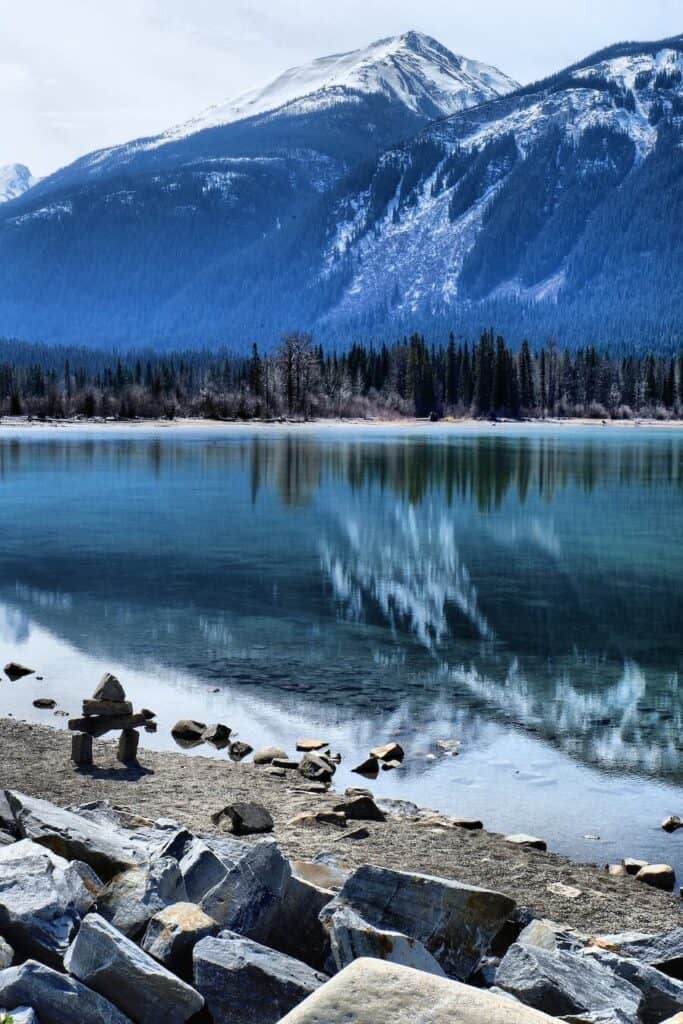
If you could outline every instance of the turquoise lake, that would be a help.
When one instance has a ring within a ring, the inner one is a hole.
[[[407,751],[405,765],[370,784],[378,794],[482,819],[488,829],[540,834],[553,850],[604,864],[625,855],[671,863],[683,871],[683,833],[669,837],[658,827],[663,817],[683,810],[683,433],[666,428],[437,426],[222,428],[0,429],[0,662],[25,661],[42,677],[0,683],[0,712],[65,728],[66,718],[32,708],[36,696],[52,696],[73,715],[106,668],[118,674],[135,704],[157,710],[160,731],[143,737],[143,745],[175,749],[169,728],[180,716],[227,724],[253,746],[274,742],[292,752],[298,735],[319,735],[344,755],[337,786],[359,781],[348,769],[375,744],[397,736]],[[458,757],[435,754],[439,738],[461,741]],[[205,746],[194,752],[223,758],[232,771],[227,755]]]

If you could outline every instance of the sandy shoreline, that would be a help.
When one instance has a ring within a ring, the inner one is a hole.
[[[0,774],[2,786],[65,805],[103,799],[147,818],[171,817],[195,831],[214,832],[209,815],[234,800],[255,800],[268,808],[275,822],[275,837],[289,856],[306,860],[323,851],[332,851],[341,865],[350,868],[367,863],[443,876],[505,892],[539,916],[564,922],[592,934],[625,930],[662,931],[683,923],[681,904],[675,897],[649,888],[631,878],[612,877],[601,867],[576,863],[555,854],[514,847],[492,832],[427,827],[408,817],[390,816],[385,823],[352,823],[346,831],[329,824],[304,828],[292,826],[291,819],[299,813],[331,809],[341,793],[311,793],[306,782],[294,771],[280,778],[250,763],[234,764],[229,761],[145,749],[142,733],[138,769],[125,768],[114,759],[115,744],[95,740],[95,768],[77,770],[70,760],[70,734],[10,719],[0,719],[3,762]],[[368,837],[355,842],[344,837],[354,824],[367,827]],[[372,786],[359,777],[358,784]]]
[[[415,418],[385,419],[313,419],[305,422],[292,420],[278,421],[242,421],[180,418],[173,420],[156,419],[124,420],[28,420],[22,417],[0,417],[0,435],[22,431],[39,432],[112,432],[134,430],[144,431],[149,429],[183,433],[191,430],[270,432],[286,430],[308,431],[313,430],[339,430],[359,428],[394,430],[418,428],[432,432],[442,432],[446,429],[469,431],[495,431],[525,428],[542,429],[563,429],[577,427],[632,429],[683,429],[683,420],[636,419],[632,420],[600,420],[585,418],[557,418],[493,421],[473,418],[443,419],[435,423]]]

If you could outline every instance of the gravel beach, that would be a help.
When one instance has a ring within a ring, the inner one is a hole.
[[[226,804],[244,799],[265,805],[275,820],[274,836],[291,858],[309,859],[324,851],[333,852],[341,866],[352,867],[367,863],[442,876],[504,892],[535,913],[593,934],[627,930],[662,931],[683,924],[679,899],[650,888],[632,878],[613,877],[597,866],[574,863],[555,854],[511,846],[500,836],[484,831],[434,829],[410,818],[390,815],[385,823],[351,822],[345,830],[329,824],[303,828],[288,824],[298,813],[331,809],[340,793],[316,794],[298,774],[289,770],[282,778],[250,763],[233,764],[227,757],[223,760],[146,750],[142,733],[138,768],[126,768],[115,759],[115,743],[95,740],[95,767],[77,769],[70,760],[70,735],[51,728],[0,718],[2,751],[1,785],[66,806],[102,799],[145,818],[171,817],[194,831],[215,832],[210,815]],[[367,829],[367,839],[346,838],[356,825]],[[358,786],[373,787],[359,776]]]

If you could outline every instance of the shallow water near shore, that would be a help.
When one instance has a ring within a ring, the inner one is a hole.
[[[148,430],[0,433],[0,662],[23,661],[44,677],[0,682],[0,713],[66,728],[66,718],[32,708],[36,696],[52,696],[73,715],[106,668],[119,674],[135,704],[157,711],[160,731],[142,736],[147,747],[175,749],[169,729],[178,717],[225,722],[253,746],[274,742],[292,752],[298,735],[319,735],[345,755],[337,786],[361,781],[348,770],[374,744],[396,735],[407,750],[405,766],[370,784],[377,793],[480,819],[492,830],[533,832],[558,852],[599,863],[632,856],[683,866],[683,832],[669,837],[658,827],[663,816],[683,812],[683,696],[678,689],[683,657],[683,433],[665,428],[612,431],[596,428],[468,428],[434,425],[396,428]],[[437,755],[435,740],[459,739],[459,757]],[[206,745],[192,752],[227,758]]]

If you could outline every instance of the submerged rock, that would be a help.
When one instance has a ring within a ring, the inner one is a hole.
[[[33,701],[33,706],[38,709],[43,710],[50,710],[54,709],[57,705],[57,701],[51,698],[38,698]]]
[[[202,735],[202,739],[214,746],[218,749],[222,749],[228,746],[230,741],[231,729],[225,725],[220,723],[216,723],[206,728]]]
[[[16,662],[10,662],[4,666],[4,671],[8,678],[13,682],[18,680],[26,676],[34,674],[35,670],[33,670]]]
[[[370,757],[386,762],[402,762],[405,756],[404,751],[400,744],[396,742],[391,742],[374,748],[370,752]]]
[[[377,929],[395,931],[420,941],[437,960],[448,975],[463,980],[467,979],[499,930],[515,908],[514,900],[499,893],[436,877],[365,865],[351,875],[325,913],[332,915],[338,908],[348,907]]]
[[[375,778],[378,776],[380,768],[380,763],[377,758],[371,756],[350,770],[353,772],[369,778]]]
[[[78,981],[32,960],[28,960],[19,966],[0,971],[0,1007],[10,1010],[18,1006],[30,1006],[38,1015],[40,1024],[132,1024],[131,1019],[106,999]]]
[[[378,960],[361,958],[355,961],[329,981],[281,1020],[280,1024],[386,1024],[508,1024],[552,1024],[552,1019],[508,998],[463,985],[451,980],[399,965]]]
[[[178,744],[198,744],[203,742],[203,736],[206,729],[206,724],[193,720],[180,720],[175,723],[171,730],[171,734]]]
[[[233,933],[223,931],[218,938],[205,938],[193,949],[194,985],[203,996],[214,1024],[275,1024],[290,1010],[323,984],[327,978],[297,960]]]
[[[247,743],[240,741],[236,741],[231,744],[229,748],[229,757],[234,761],[238,762],[242,760],[253,751],[253,747]]]
[[[70,947],[65,958],[65,967],[70,974],[107,999],[138,1024],[183,1024],[203,1007],[204,1001],[200,994],[166,969],[97,914],[90,914],[84,920],[76,938]]]

